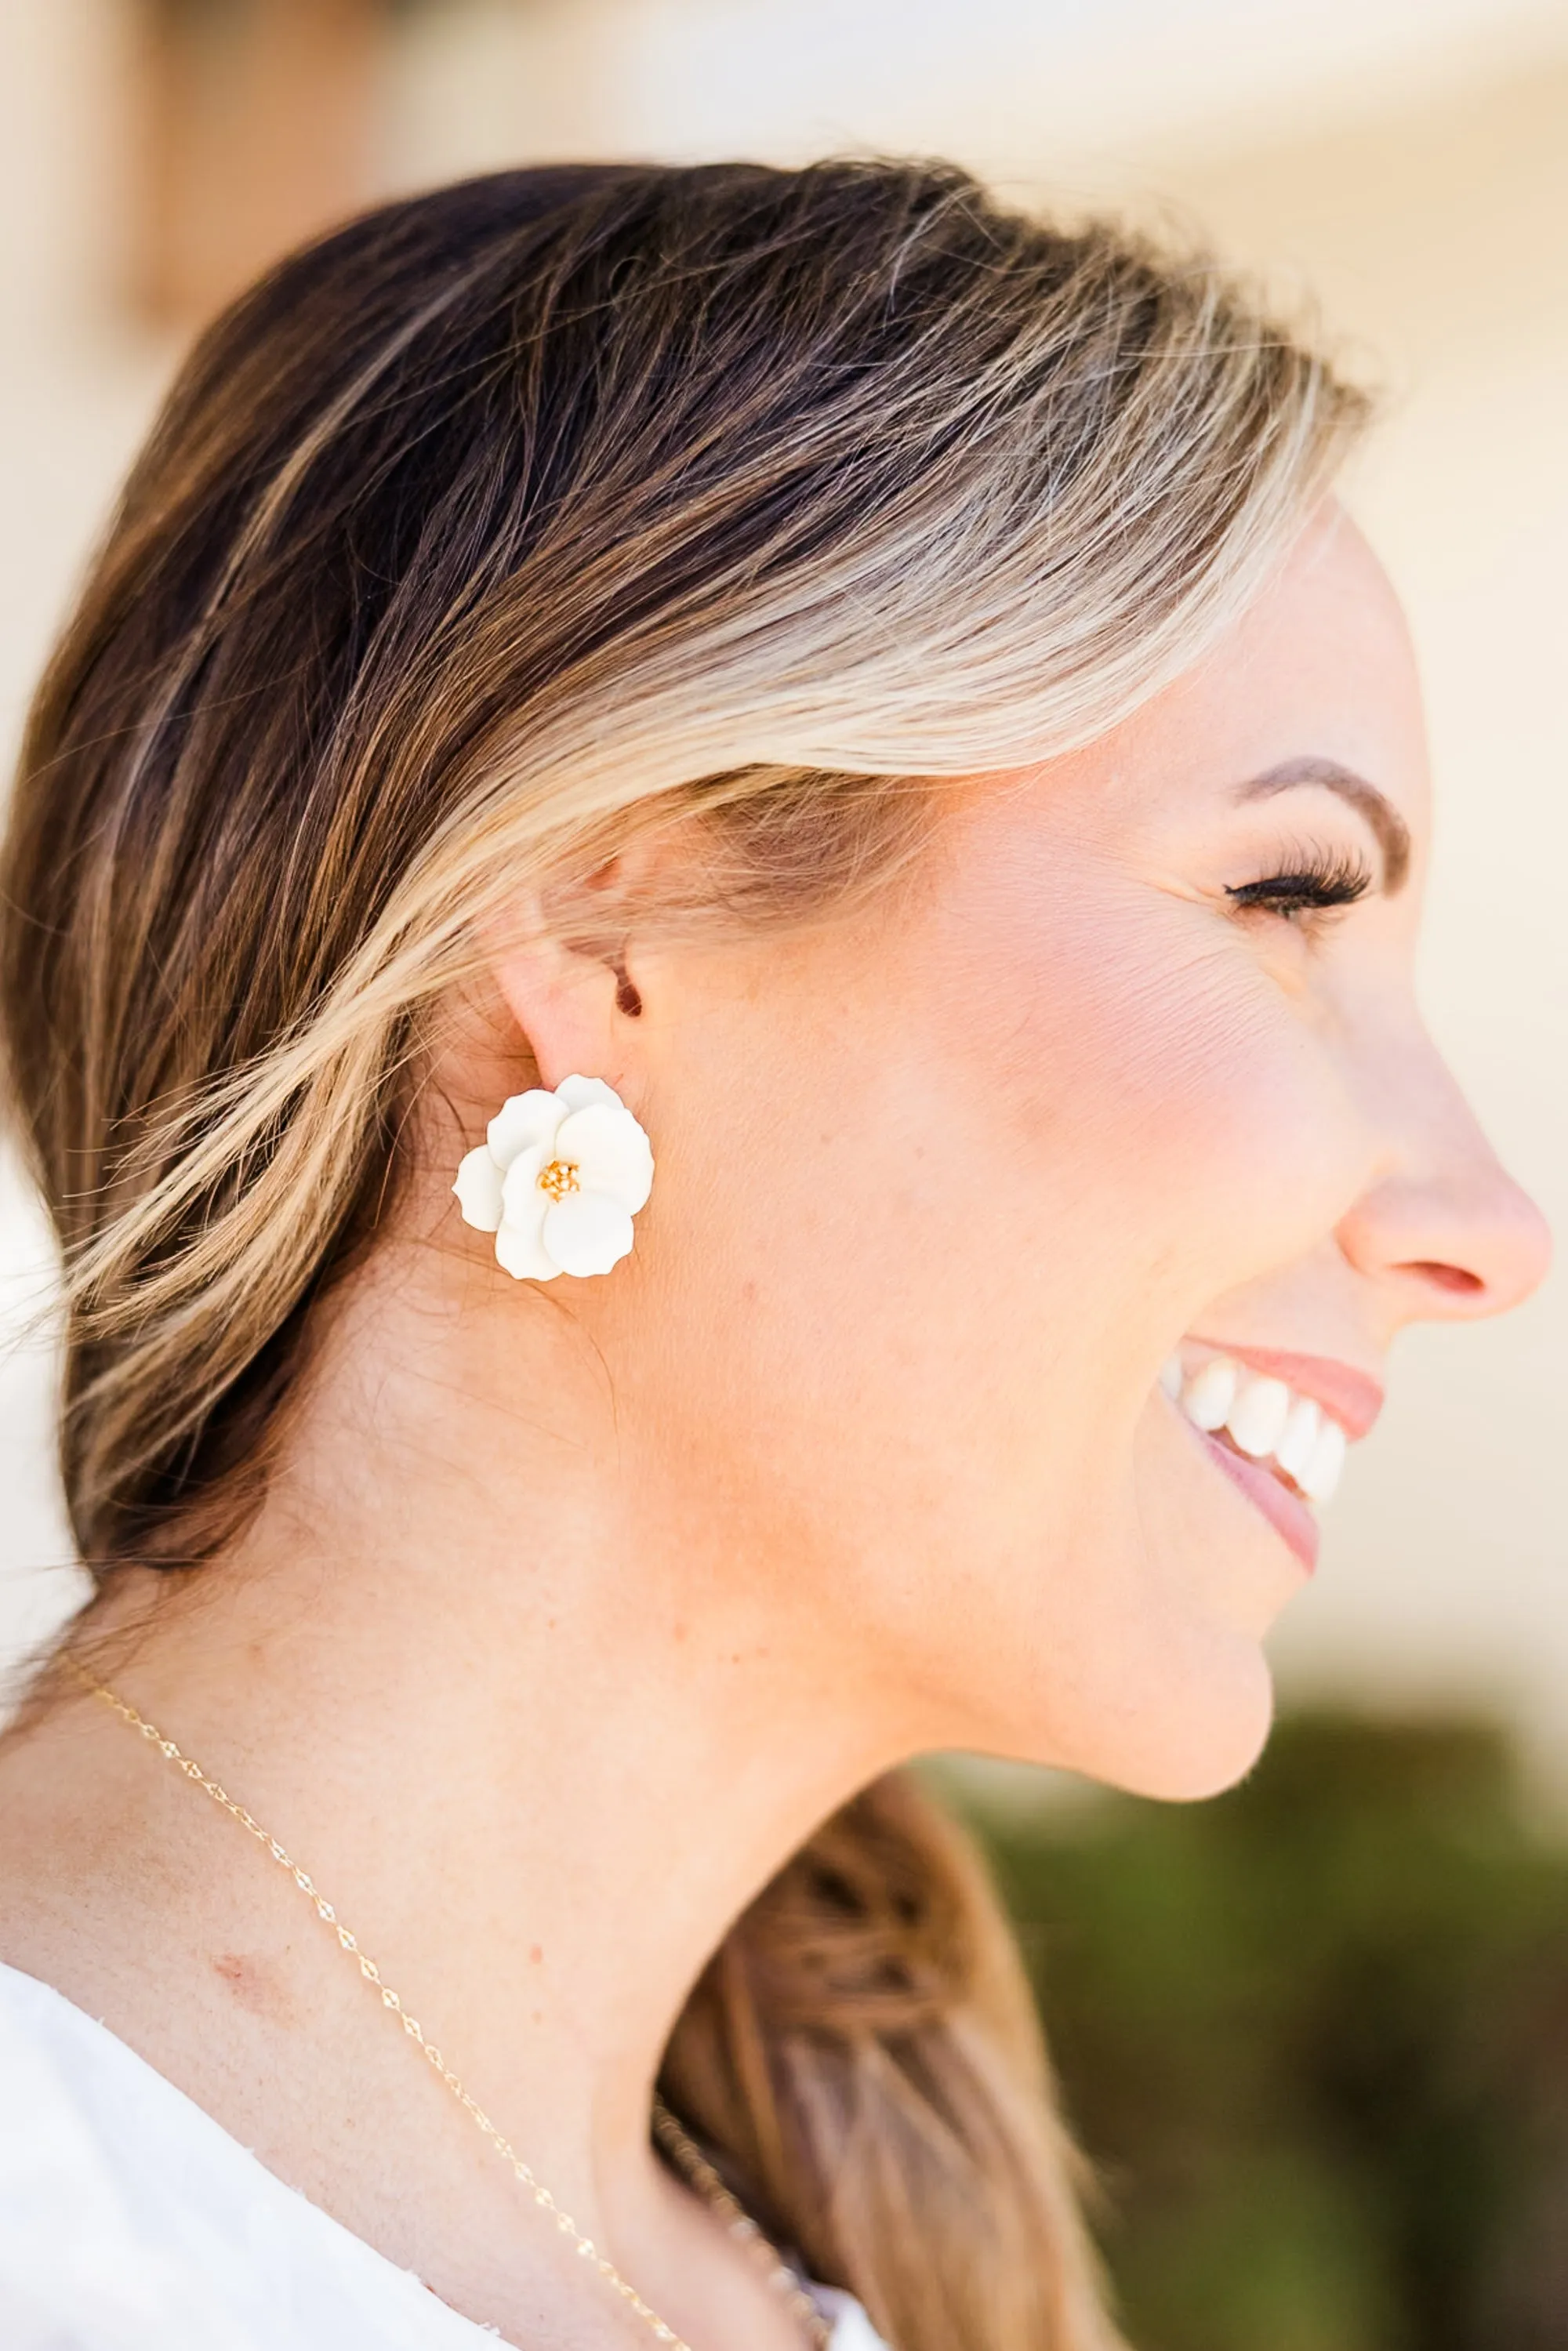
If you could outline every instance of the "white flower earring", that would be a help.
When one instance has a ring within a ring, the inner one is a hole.
[[[514,1278],[545,1281],[562,1272],[580,1278],[607,1272],[633,1248],[632,1217],[646,1203],[653,1184],[653,1164],[648,1135],[612,1086],[600,1079],[572,1075],[553,1091],[534,1088],[507,1100],[488,1126],[486,1143],[464,1155],[453,1188],[468,1225],[496,1234],[497,1259]]]

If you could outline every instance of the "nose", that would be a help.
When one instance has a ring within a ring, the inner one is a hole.
[[[1507,1311],[1528,1298],[1543,1280],[1552,1254],[1550,1229],[1538,1206],[1500,1163],[1451,1073],[1427,1039],[1421,1052],[1382,1072],[1380,1120],[1390,1143],[1385,1165],[1338,1228],[1338,1244],[1350,1261],[1392,1297],[1399,1321],[1478,1319]]]

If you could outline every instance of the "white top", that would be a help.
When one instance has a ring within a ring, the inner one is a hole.
[[[497,2334],[457,2314],[423,2285],[275,2176],[199,2107],[104,2027],[45,1984],[0,1962],[0,2342],[6,2351],[497,2351]],[[833,2321],[832,2351],[886,2351],[858,2303],[828,2288],[812,2289]]]

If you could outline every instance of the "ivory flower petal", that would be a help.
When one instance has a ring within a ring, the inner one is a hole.
[[[539,1189],[538,1177],[550,1160],[552,1148],[549,1143],[538,1144],[519,1154],[507,1168],[502,1181],[502,1224],[516,1230],[537,1232],[550,1204],[550,1196]]]
[[[528,1227],[505,1222],[497,1233],[496,1250],[497,1260],[506,1271],[517,1280],[549,1280],[562,1270],[545,1248],[542,1238],[543,1217]]]
[[[570,1113],[558,1129],[552,1148],[557,1156],[576,1165],[583,1192],[608,1194],[631,1214],[643,1207],[652,1189],[653,1163],[646,1134],[632,1114],[618,1102],[613,1105],[594,1103]]]
[[[595,1102],[621,1109],[624,1107],[615,1090],[601,1079],[572,1074],[563,1080],[556,1091],[557,1097],[568,1111],[575,1112]]]
[[[633,1248],[632,1217],[620,1203],[602,1191],[582,1191],[550,1206],[543,1221],[542,1239],[545,1251],[561,1271],[580,1277],[606,1273]]]
[[[536,1088],[508,1098],[487,1127],[487,1148],[503,1172],[521,1152],[551,1140],[564,1115],[561,1103],[553,1092]]]
[[[464,1155],[452,1188],[458,1200],[465,1221],[477,1229],[495,1231],[501,1224],[503,1213],[503,1174],[487,1147],[482,1145]]]

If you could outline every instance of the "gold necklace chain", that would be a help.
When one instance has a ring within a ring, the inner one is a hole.
[[[339,1915],[276,1837],[157,1727],[74,1659],[62,1661],[80,1684],[152,1745],[262,1845],[273,1861],[287,1873],[381,2001],[516,2178],[577,2252],[671,2351],[691,2351],[682,2336],[657,2314],[615,2265],[583,2232],[486,2114]],[[662,2100],[654,2095],[653,2126],[658,2141],[696,2190],[765,2270],[770,2285],[789,2298],[815,2351],[826,2351],[831,2332],[788,2263],[750,2218]]]
[[[652,2108],[654,2137],[680,2171],[758,2266],[769,2285],[782,2295],[800,2321],[813,2351],[829,2351],[832,2330],[794,2271],[727,2186],[716,2169],[656,2092]]]

